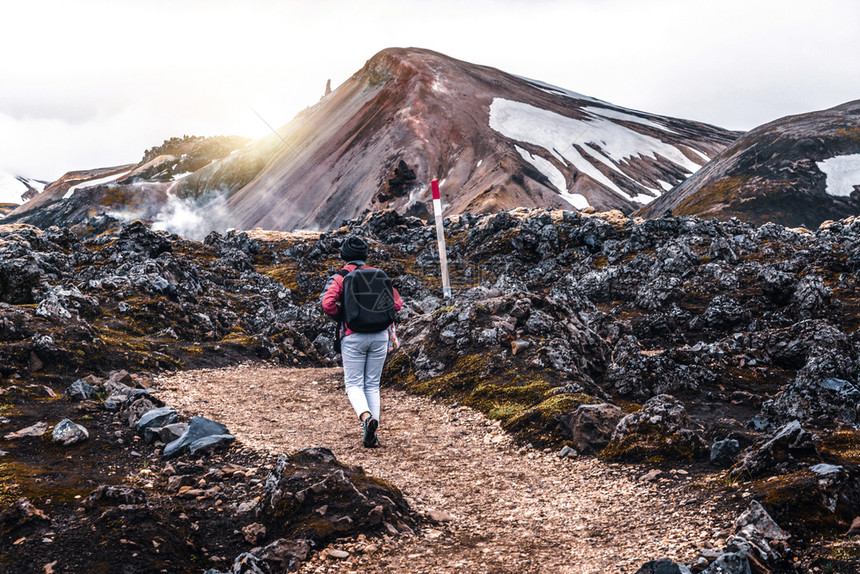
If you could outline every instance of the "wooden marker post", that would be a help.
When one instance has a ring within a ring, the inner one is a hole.
[[[431,182],[432,193],[436,227],[438,248],[440,260],[443,289],[443,297],[449,300],[452,296],[448,271],[446,247],[442,218],[442,210],[441,199],[438,180],[434,178]]]

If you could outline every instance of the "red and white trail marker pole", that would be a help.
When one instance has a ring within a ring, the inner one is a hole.
[[[431,182],[432,193],[436,227],[438,248],[440,260],[443,289],[443,297],[449,300],[452,296],[449,278],[448,270],[446,246],[442,218],[442,210],[441,199],[438,180],[434,178]]]

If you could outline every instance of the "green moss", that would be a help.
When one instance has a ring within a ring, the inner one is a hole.
[[[460,402],[483,413],[492,419],[501,421],[505,429],[534,443],[555,444],[564,440],[563,431],[559,426],[559,417],[584,403],[596,402],[591,395],[553,394],[554,389],[563,382],[559,373],[542,368],[500,364],[498,356],[488,353],[475,353],[460,358],[440,376],[423,380],[417,379],[409,357],[404,353],[399,353],[391,358],[385,368],[384,382],[406,387],[410,391],[440,399]]]
[[[515,433],[522,438],[538,445],[559,445],[567,438],[564,427],[561,423],[561,417],[573,412],[582,404],[593,404],[601,401],[590,395],[562,393],[549,397],[535,405],[525,409],[503,422],[503,428],[509,432]]]
[[[750,176],[736,176],[720,179],[703,187],[699,192],[681,202],[674,211],[677,215],[699,214],[706,213],[718,206],[728,205],[736,195],[738,189],[748,180]]]
[[[860,464],[860,430],[847,430],[845,431],[838,431],[822,437],[821,443],[819,447],[819,451],[822,455],[829,456],[835,464],[855,465]]]

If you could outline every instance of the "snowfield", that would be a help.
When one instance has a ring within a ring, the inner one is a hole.
[[[489,125],[492,129],[513,140],[543,148],[563,165],[569,165],[604,186],[629,199],[629,193],[622,190],[596,167],[596,163],[601,163],[621,176],[633,180],[621,169],[628,158],[661,156],[683,168],[688,174],[697,171],[701,166],[684,155],[678,148],[619,124],[615,120],[633,122],[667,131],[672,130],[643,118],[619,111],[593,106],[583,107],[588,119],[575,119],[527,104],[496,97],[490,107]],[[567,188],[561,189],[557,183],[558,177],[554,172],[551,177],[546,164],[553,165],[544,158],[540,166],[532,153],[527,157],[519,150],[523,157],[548,177],[561,192],[567,192]],[[640,194],[632,199],[641,203],[646,203],[654,198]],[[579,149],[583,150],[588,157],[583,156]]]
[[[17,177],[4,172],[0,172],[0,203],[7,203],[20,204],[24,203],[21,195],[28,191],[27,185]],[[37,191],[42,192],[46,184],[36,180],[24,178],[28,185],[36,189]]]
[[[853,191],[855,186],[860,186],[860,154],[851,154],[847,155],[836,156],[816,163],[818,167],[827,176],[826,185],[826,193],[832,196],[846,197],[850,196]]]

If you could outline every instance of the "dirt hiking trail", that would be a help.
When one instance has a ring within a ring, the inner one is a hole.
[[[415,511],[432,515],[437,521],[415,533],[337,540],[328,548],[349,552],[348,559],[331,557],[326,549],[302,565],[301,572],[384,572],[388,573],[487,572],[595,573],[634,572],[646,561],[664,557],[685,561],[696,556],[696,547],[706,546],[729,530],[730,518],[690,475],[666,470],[654,481],[640,479],[647,469],[603,463],[592,457],[560,458],[554,453],[519,446],[493,422],[469,408],[447,406],[394,389],[382,388],[381,449],[366,449],[360,446],[361,430],[343,389],[341,369],[293,369],[242,365],[225,369],[188,371],[157,377],[155,385],[164,401],[188,417],[202,415],[224,423],[243,445],[272,457],[309,447],[328,446],[342,463],[361,466],[370,474],[388,480],[400,488]]]

